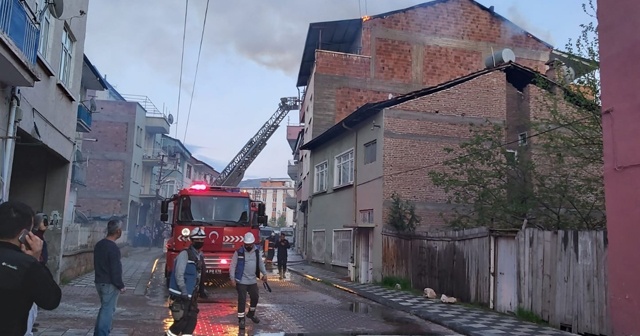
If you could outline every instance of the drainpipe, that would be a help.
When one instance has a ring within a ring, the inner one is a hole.
[[[357,213],[358,215],[357,199],[358,195],[357,190],[358,185],[357,182],[357,166],[358,132],[353,129],[346,126],[344,120],[341,124],[343,128],[349,131],[353,131],[355,136],[355,142],[353,158],[354,172],[354,179],[353,183],[354,191],[354,201],[353,199],[354,207],[354,213],[353,211],[354,219],[354,226],[357,226]],[[352,235],[352,258],[354,266],[353,269],[354,274],[352,281],[356,281],[354,280],[359,277],[355,275],[358,274],[357,271],[362,265],[358,262],[356,262],[356,251],[355,247],[357,242],[356,235]],[[357,234],[357,228],[353,232]]]
[[[9,119],[5,144],[5,148],[3,156],[3,162],[2,179],[3,183],[2,190],[2,198],[3,202],[8,200],[9,196],[10,179],[14,153],[16,128],[19,121],[16,121],[16,112],[20,102],[17,94],[17,90],[14,86],[11,91],[11,100],[9,112]]]

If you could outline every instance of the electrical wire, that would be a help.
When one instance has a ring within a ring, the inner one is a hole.
[[[187,19],[188,15],[188,8],[189,0],[186,0],[185,11],[185,15],[183,31],[182,52],[181,59],[180,76],[179,83],[178,102],[176,114],[175,127],[176,125],[175,132],[175,137],[178,138],[178,131],[177,127],[178,123],[180,110],[181,94],[182,82],[184,62],[185,47],[186,37]]]
[[[187,131],[189,126],[189,122],[192,105],[198,74],[202,48],[205,31],[207,20],[207,15],[209,7],[209,0],[207,0],[206,5],[204,16],[204,20],[202,28],[201,36],[198,54],[196,65],[194,80],[193,88],[192,88],[189,106],[186,123],[184,131],[183,144],[186,144],[186,139]]]
[[[494,146],[484,150],[474,151],[476,152],[469,153],[445,160],[427,165],[387,174],[384,176],[393,176],[407,173],[430,168],[445,164],[456,160],[479,154],[493,150],[516,143],[520,142],[523,138],[516,140],[500,144],[501,145]],[[564,124],[554,127],[548,129],[528,136],[523,139],[530,139],[561,128],[565,128],[574,124],[584,121],[584,120],[592,118],[592,116],[589,116]]]

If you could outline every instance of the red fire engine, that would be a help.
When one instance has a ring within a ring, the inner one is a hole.
[[[190,245],[188,237],[193,227],[203,227],[206,235],[205,243],[203,250],[206,266],[206,278],[211,278],[217,276],[228,275],[231,258],[235,250],[241,247],[245,233],[252,232],[259,240],[259,225],[267,222],[264,203],[252,201],[249,194],[237,188],[214,186],[210,186],[204,183],[196,183],[187,188],[180,191],[172,197],[163,201],[161,205],[161,219],[164,223],[169,220],[169,203],[173,203],[173,212],[171,222],[172,234],[167,244],[165,276],[168,277],[174,265],[174,260],[178,253]]]

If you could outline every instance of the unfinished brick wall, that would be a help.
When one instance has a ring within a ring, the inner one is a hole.
[[[94,160],[89,160],[87,170],[87,181],[91,189],[102,191],[119,191],[124,190],[125,185],[125,172],[128,171],[125,166],[125,162],[120,160],[92,159]]]
[[[434,86],[485,68],[484,58],[504,47],[516,49],[517,61],[528,67],[545,72],[545,60],[523,58],[519,50],[526,50],[528,54],[547,55],[551,49],[546,45],[512,24],[506,22],[468,0],[450,0],[364,21],[361,34],[362,56],[324,51],[316,51],[315,78],[330,76],[334,82],[329,86],[318,85],[313,88],[318,96],[327,97],[331,102],[325,105],[333,108],[313,110],[314,117],[326,114],[337,123],[364,103],[387,98],[389,93],[396,95],[410,92],[423,87]],[[369,101],[345,102],[342,99],[351,100],[347,89],[369,90],[376,93],[367,97]],[[313,135],[317,136],[328,127],[322,126],[316,131],[315,125]],[[344,80],[336,79],[343,76]]]
[[[98,215],[104,215],[119,214],[126,213],[127,204],[123,204],[120,200],[114,199],[92,198],[86,198],[82,200],[82,204],[79,199],[77,204],[80,205],[80,208],[83,213],[89,216]]]
[[[336,90],[336,116],[335,123],[339,122],[358,108],[368,102],[377,101],[388,99],[388,93],[379,91],[343,87]]]
[[[96,151],[96,150],[108,152],[126,152],[128,148],[128,143],[127,139],[128,131],[128,122],[97,120],[92,125],[92,129],[91,136],[96,138],[99,142],[83,142],[83,149],[89,152]]]
[[[501,71],[495,71],[442,91],[398,105],[389,112],[385,111],[384,127],[385,133],[383,157],[384,163],[384,183],[383,198],[388,201],[394,192],[404,199],[415,202],[419,215],[423,216],[422,230],[432,230],[444,224],[438,213],[450,211],[450,207],[445,204],[447,196],[444,190],[433,185],[428,175],[429,171],[441,171],[447,168],[441,163],[459,154],[449,154],[444,151],[445,147],[454,148],[471,134],[471,124],[481,124],[487,117],[496,122],[506,119],[506,75]]]

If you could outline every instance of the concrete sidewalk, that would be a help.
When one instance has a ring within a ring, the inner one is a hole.
[[[318,281],[323,281],[341,289],[346,290],[386,306],[413,314],[426,320],[439,324],[464,335],[477,336],[494,335],[533,336],[561,336],[576,335],[545,326],[525,322],[511,316],[492,311],[455,304],[445,304],[437,300],[432,300],[406,292],[395,290],[372,284],[359,284],[344,280],[344,276],[303,263],[289,268],[290,271]]]

